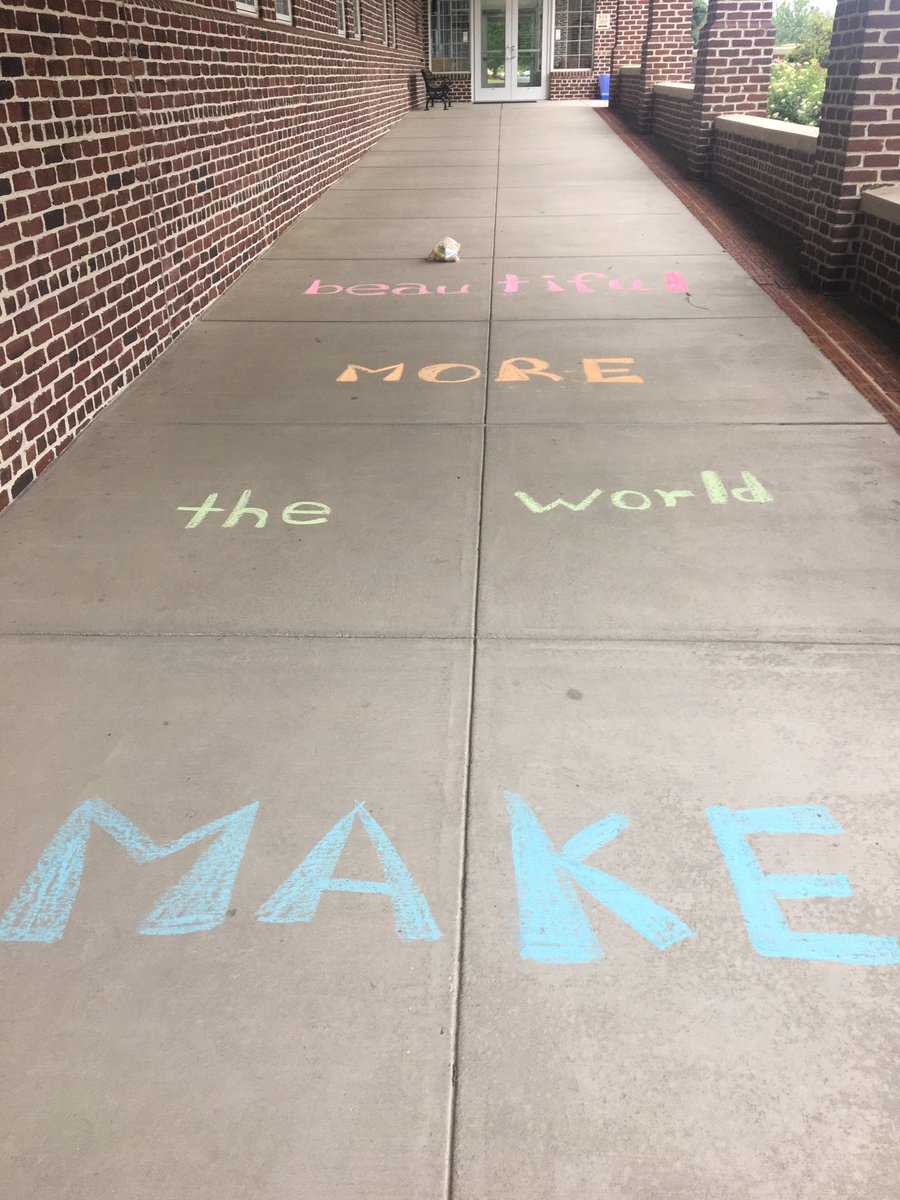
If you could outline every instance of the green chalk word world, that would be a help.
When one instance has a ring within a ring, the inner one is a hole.
[[[709,504],[718,506],[728,504],[732,498],[740,502],[761,504],[770,503],[775,499],[754,474],[745,470],[741,472],[743,486],[728,488],[721,474],[710,470],[700,471],[700,490],[686,489],[653,489],[651,494],[626,488],[608,492],[596,487],[580,500],[570,500],[560,497],[544,502],[524,490],[515,492],[516,498],[533,514],[543,514],[559,508],[581,513],[605,496],[613,507],[628,511],[644,511],[653,507],[675,508],[679,506],[679,501],[705,497]]]

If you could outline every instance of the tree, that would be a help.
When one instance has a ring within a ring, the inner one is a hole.
[[[826,67],[828,63],[833,27],[833,18],[822,10],[815,10],[809,14],[804,32],[795,48],[788,57],[791,61],[801,63],[817,62]]]
[[[773,119],[807,125],[817,126],[820,120],[826,73],[817,61],[806,64],[791,62],[777,62],[773,64],[766,114]]]
[[[779,45],[799,42],[804,35],[808,22],[813,11],[811,0],[782,0],[776,6],[774,12],[775,40]]]
[[[693,0],[692,5],[692,36],[695,49],[699,44],[700,34],[702,29],[706,22],[708,13],[708,0]]]

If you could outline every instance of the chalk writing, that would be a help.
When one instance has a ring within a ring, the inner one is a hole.
[[[586,384],[641,384],[645,381],[634,369],[635,359],[628,357],[610,357],[606,358],[585,358],[580,361]],[[536,378],[543,378],[553,382],[564,382],[564,376],[554,372],[547,361],[531,357],[518,357],[502,360],[495,378],[498,383],[528,382]],[[417,375],[424,383],[457,384],[470,382],[481,377],[481,369],[473,364],[457,363],[428,364],[418,370]],[[360,373],[368,377],[378,377],[379,382],[399,383],[403,378],[406,364],[402,362],[374,368],[355,363],[349,363],[335,379],[340,383],[356,383],[360,381]]]
[[[140,926],[140,933],[162,935],[183,934],[211,930],[225,920],[235,879],[258,810],[257,800],[170,843],[159,845],[123,814],[97,797],[80,804],[60,828],[0,922],[0,940],[24,942],[55,942],[63,936],[81,882],[87,844],[95,824],[121,845],[135,862],[146,863],[175,854],[208,837],[216,838],[183,878],[165,894]]]
[[[288,525],[314,525],[327,522],[332,510],[328,505],[311,501],[299,501],[288,505],[281,511],[281,520]],[[250,506],[249,501],[252,493],[249,489],[244,491],[222,524],[222,528],[234,528],[245,515],[255,521],[253,528],[258,529],[266,526],[268,519],[268,512],[265,508]],[[195,506],[178,506],[177,511],[194,513],[184,529],[196,529],[210,513],[226,513],[226,508],[215,506],[219,494],[215,492],[208,495],[201,505]]]
[[[309,922],[315,914],[324,890],[387,895],[393,907],[396,931],[402,940],[438,940],[441,934],[431,915],[427,901],[389,839],[377,822],[359,803],[352,811],[339,821],[309,854],[298,868],[260,909],[256,916],[259,921],[277,923]],[[354,825],[358,819],[375,850],[383,872],[382,882],[334,877],[334,872]]]
[[[852,933],[823,933],[795,932],[789,928],[777,900],[807,900],[826,897],[847,898],[853,894],[851,884],[844,874],[824,875],[805,875],[767,874],[762,871],[746,839],[753,834],[777,835],[802,834],[836,837],[844,831],[822,805],[801,805],[790,807],[766,808],[732,811],[723,807],[709,807],[706,813],[736,890],[752,946],[760,956],[863,965],[886,965],[900,963],[900,944],[895,938]]]
[[[226,919],[235,880],[256,816],[259,800],[167,844],[159,845],[118,810],[96,797],[79,805],[60,828],[0,922],[0,941],[53,943],[63,937],[82,878],[85,852],[93,824],[106,831],[137,863],[147,863],[175,854],[208,837],[217,839],[180,881],[163,896],[139,928],[140,934],[173,935],[209,931]],[[258,911],[259,921],[282,923],[310,921],[315,913],[324,890],[388,895],[393,907],[397,933],[403,940],[437,940],[441,935],[426,901],[386,833],[362,805],[358,805],[323,838],[291,876]],[[374,848],[383,872],[383,881],[332,878],[334,870],[357,818]]]
[[[568,279],[560,280],[553,274],[545,274],[533,281],[511,272],[495,282],[502,295],[516,295],[528,288],[538,289],[549,295],[571,293],[582,295],[593,295],[599,292],[628,293],[649,293],[660,290],[676,293],[690,293],[688,282],[680,272],[672,270],[663,273],[663,288],[648,286],[640,278],[633,278],[627,282],[602,272],[591,270],[580,272]],[[455,287],[439,285],[432,288],[423,282],[338,284],[317,278],[302,293],[308,296],[332,296],[341,294],[358,298],[381,299],[388,296],[447,296],[476,294],[470,281]]]
[[[541,276],[545,292],[554,294],[567,292],[569,284],[576,293],[591,295],[604,288],[616,292],[637,292],[646,293],[654,291],[654,287],[648,287],[639,279],[634,279],[627,285],[617,278],[609,276],[603,272],[588,271],[577,274],[571,278],[560,283],[554,275],[545,274]],[[508,295],[518,294],[523,288],[532,285],[532,281],[521,277],[514,273],[508,273],[503,279],[497,281],[498,286],[502,286],[503,294]],[[684,294],[689,291],[687,280],[681,273],[674,271],[667,271],[664,276],[666,291]],[[535,283],[535,287],[540,287],[540,283]]]
[[[557,850],[540,825],[532,809],[516,793],[507,793],[507,799],[518,900],[520,949],[521,958],[546,963],[584,963],[603,958],[605,953],[586,915],[575,889],[575,883],[659,950],[696,935],[679,918],[617,878],[588,865],[583,861],[613,840],[630,825],[629,817],[615,813],[582,829]]]
[[[469,293],[471,285],[467,283],[456,289],[451,289],[444,285],[439,285],[432,291],[424,283],[404,283],[395,286],[387,283],[346,285],[340,285],[332,283],[323,283],[322,279],[317,279],[304,291],[304,295],[333,295],[341,293],[357,297],[382,297],[388,295],[464,295]]]
[[[401,362],[383,367],[368,367],[357,364],[349,364],[337,377],[337,382],[346,382],[355,383],[359,381],[359,371],[371,376],[380,375],[382,382],[399,382],[403,376],[405,364]]]
[[[542,514],[561,507],[574,512],[584,511],[604,494],[604,490],[597,488],[579,501],[573,502],[560,497],[544,504],[524,491],[516,491],[515,496],[531,513]],[[741,471],[744,486],[730,489],[730,496],[744,503],[770,503],[775,499],[754,474],[748,471]],[[653,506],[655,502],[649,494],[624,488],[609,494],[610,502],[614,508],[632,511],[643,511]],[[729,491],[719,474],[713,471],[702,471],[699,476],[709,504],[721,505],[729,502]],[[659,497],[664,508],[676,508],[679,500],[696,497],[694,490],[677,489],[673,490],[654,489],[653,494]]]
[[[567,291],[570,284],[576,293],[594,295],[600,286],[618,292],[652,292],[654,288],[645,286],[640,279],[633,279],[628,287],[616,278],[612,278],[603,272],[587,271],[579,273],[560,284],[553,275],[544,275],[540,278],[546,283],[544,290],[549,293],[562,293]],[[502,294],[508,295],[518,294],[523,288],[531,285],[532,281],[521,277],[514,273],[509,273],[496,283],[502,287]],[[676,273],[670,272],[666,274],[667,289],[671,291],[684,289],[673,287],[669,281],[675,278]]]
[[[86,848],[94,825],[103,830],[136,862],[145,864],[173,855],[209,838],[211,842],[188,872],[166,892],[138,928],[141,934],[168,936],[207,932],[223,924],[260,801],[255,801],[169,843],[158,843],[118,810],[98,798],[82,802],[63,823],[0,921],[0,942],[49,944],[60,940],[65,933],[83,875]],[[557,849],[533,809],[519,794],[506,792],[518,919],[519,953],[524,960],[546,964],[584,964],[602,959],[605,953],[582,902],[579,889],[659,951],[698,936],[679,916],[621,879],[588,864],[587,860],[631,827],[628,815],[613,812],[585,826]],[[704,812],[733,883],[751,947],[759,956],[871,967],[900,965],[900,943],[895,937],[857,933],[803,932],[790,929],[779,901],[851,897],[854,892],[846,875],[764,873],[749,843],[750,837],[799,834],[839,837],[844,831],[822,804],[738,809],[710,806]],[[258,922],[279,924],[308,923],[315,917],[325,891],[386,896],[391,905],[397,936],[406,941],[435,941],[442,937],[427,901],[385,830],[359,803],[330,829],[255,914]],[[334,874],[357,822],[373,848],[382,874],[379,880],[348,878]]]
[[[689,286],[686,279],[680,272],[674,271],[665,272],[665,279],[667,290],[674,293],[685,293],[689,294]]]
[[[581,963],[603,958],[603,951],[572,884],[577,884],[657,948],[663,949],[696,935],[679,918],[618,879],[587,865],[584,860],[629,827],[628,817],[614,813],[580,831],[557,850],[524,800],[514,793],[506,793],[518,900],[520,949],[522,958],[547,963]],[[900,943],[893,937],[858,934],[794,932],[788,926],[777,900],[852,896],[852,888],[845,875],[764,874],[747,842],[748,835],[816,834],[834,837],[844,832],[821,804],[735,810],[712,805],[704,811],[733,881],[753,950],[765,957],[872,966],[900,964]]]

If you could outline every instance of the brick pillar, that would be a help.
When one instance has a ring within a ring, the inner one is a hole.
[[[595,27],[593,55],[593,76],[595,80],[601,73],[611,73],[611,61],[616,39],[616,30],[619,4],[617,0],[597,0],[596,7],[597,19],[608,17],[610,21],[610,26],[608,30]]]
[[[688,172],[694,178],[704,178],[709,171],[714,123],[717,115],[738,113],[743,115],[765,117],[775,37],[772,19],[772,0],[710,0],[708,18],[701,34],[694,75],[694,91],[688,151]]]
[[[615,19],[615,39],[611,56],[611,80],[610,101],[611,105],[617,104],[619,97],[619,69],[623,66],[638,66],[641,62],[644,43],[646,39],[649,16],[649,0],[617,0],[617,7]]]
[[[648,27],[641,60],[641,97],[637,128],[642,132],[651,132],[652,123],[653,84],[660,82],[690,82],[693,74],[692,13],[692,0],[650,0]]]
[[[860,192],[879,185],[900,181],[900,0],[838,0],[820,127],[819,141],[811,179],[809,232],[802,258],[803,271],[825,291],[846,291],[853,279],[858,231],[858,209]]]

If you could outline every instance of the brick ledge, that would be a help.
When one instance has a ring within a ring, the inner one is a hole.
[[[654,84],[653,89],[654,93],[690,100],[694,94],[694,85],[687,83],[662,82]]]
[[[765,118],[741,115],[726,115],[716,117],[715,129],[745,137],[758,141],[798,150],[811,155],[815,153],[819,134],[818,127],[802,125]]]
[[[900,185],[892,185],[885,187],[863,192],[860,201],[860,210],[892,223],[900,223]]]

